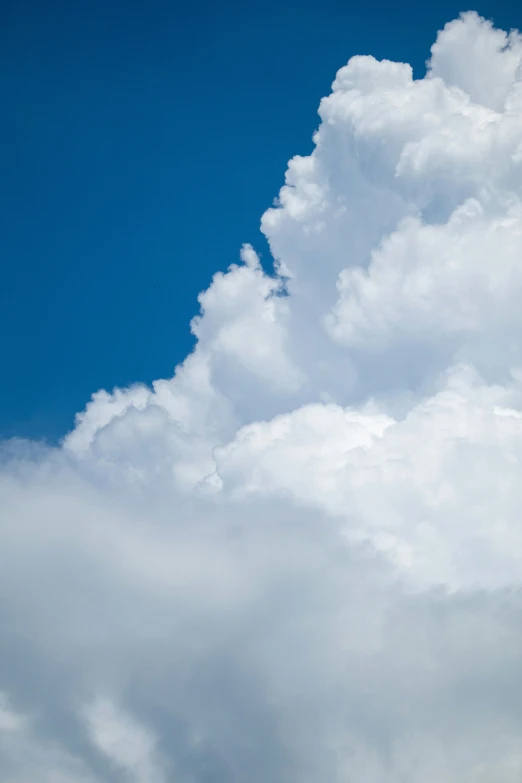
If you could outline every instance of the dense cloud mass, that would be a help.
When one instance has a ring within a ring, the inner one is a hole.
[[[321,121],[311,156],[292,158],[278,200],[261,221],[275,261],[272,275],[265,272],[252,246],[199,297],[200,313],[191,323],[197,346],[170,379],[94,395],[59,449],[17,440],[1,445],[0,463],[0,783],[519,783],[522,778],[522,482],[522,39],[470,13],[448,24],[436,39],[425,77],[414,81],[410,66],[358,56],[341,69],[319,110]]]

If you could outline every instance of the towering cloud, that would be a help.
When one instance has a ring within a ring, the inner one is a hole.
[[[356,56],[340,71],[319,110],[321,121],[312,155],[291,160],[278,201],[261,219],[275,262],[269,275],[251,246],[199,296],[200,313],[191,324],[197,346],[168,381],[95,394],[59,449],[18,441],[2,444],[0,471],[0,781],[178,783],[267,783],[418,783],[519,783],[522,775],[522,524],[522,315],[522,39],[468,12],[439,32],[424,79],[413,80],[410,66]]]

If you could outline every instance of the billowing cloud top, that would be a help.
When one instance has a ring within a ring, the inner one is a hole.
[[[519,783],[522,776],[522,524],[522,339],[522,39],[468,12],[439,32],[424,79],[414,80],[409,65],[354,56],[339,72],[319,110],[321,121],[312,155],[291,159],[278,201],[261,219],[275,262],[269,275],[251,246],[199,296],[200,313],[191,324],[197,346],[168,381],[95,394],[59,449],[18,441],[2,444],[0,475],[0,782],[47,783],[267,783]]]

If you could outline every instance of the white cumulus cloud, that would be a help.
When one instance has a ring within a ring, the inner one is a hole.
[[[322,100],[313,154],[291,160],[277,201],[261,220],[275,262],[269,275],[251,246],[199,296],[200,311],[191,324],[197,345],[170,379],[95,394],[59,448],[17,440],[0,445],[0,783],[35,781],[67,783],[267,783],[419,783],[519,783],[522,775],[522,524],[522,342],[522,40],[518,32],[504,33],[470,12],[439,31],[424,78],[414,80],[410,66],[358,55],[337,73],[330,95]]]

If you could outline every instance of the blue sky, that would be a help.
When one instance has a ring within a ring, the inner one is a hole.
[[[196,294],[208,285],[212,274],[237,260],[241,243],[250,242],[267,256],[258,221],[282,185],[287,160],[296,153],[310,153],[318,100],[327,93],[337,69],[356,53],[411,62],[420,76],[437,29],[467,8],[448,0],[431,4],[348,3],[335,0],[266,0],[262,3],[202,2],[196,5],[161,2],[90,2],[3,3],[0,48],[4,118],[1,128],[2,169],[0,250],[2,261],[0,435],[58,439],[72,426],[74,413],[82,409],[93,391],[168,376],[190,347],[189,319],[197,312]],[[522,26],[522,13],[513,2],[477,3],[474,7],[501,27]]]

